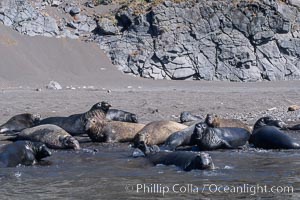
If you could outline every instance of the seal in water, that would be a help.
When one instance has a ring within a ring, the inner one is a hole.
[[[106,115],[106,119],[115,121],[130,122],[134,123],[138,123],[138,119],[137,115],[126,111],[115,109],[109,109]]]
[[[202,170],[209,169],[214,169],[214,165],[212,159],[209,154],[202,152],[179,151],[172,152],[162,151],[159,150],[159,147],[151,148],[142,145],[138,147],[140,148],[135,150],[136,151],[141,151],[141,154],[144,154],[147,159],[154,165],[160,164],[167,165],[174,165],[180,168],[185,171],[190,171],[196,169]],[[139,153],[134,152],[134,154],[138,154]],[[153,149],[151,150],[148,149]]]
[[[104,101],[103,102],[93,105],[91,109],[88,111],[84,113],[80,114],[75,114],[68,117],[51,117],[41,120],[39,124],[41,125],[44,124],[53,124],[58,126],[62,128],[73,136],[76,135],[84,134],[85,132],[85,124],[87,120],[87,118],[91,118],[93,117],[99,119],[97,120],[101,120],[105,119],[106,114],[109,109],[111,106],[110,104]]]
[[[136,147],[142,142],[146,144],[147,145],[156,145],[163,144],[170,135],[175,132],[187,128],[187,126],[173,121],[155,121],[150,123],[149,123],[142,129],[137,133],[134,139],[134,146]]]
[[[241,121],[237,119],[223,119],[219,117],[216,115],[211,114],[207,114],[205,121],[206,124],[207,122],[207,125],[213,128],[221,128],[228,127],[243,128],[247,130],[251,133],[252,131],[252,127],[249,126]]]
[[[45,125],[41,125],[34,127],[26,129],[25,129],[18,134],[17,134],[16,138],[12,138],[11,140],[29,140],[33,142],[40,142],[44,143],[47,147],[54,149],[73,149],[77,150],[81,148],[78,141],[63,129],[55,125],[47,124]]]
[[[88,120],[87,118],[86,128],[86,132],[90,138],[93,142],[112,142],[110,143],[117,142],[132,142],[136,134],[145,126],[144,124],[134,123],[116,121],[98,120],[94,118],[89,118]]]
[[[4,146],[0,148],[0,167],[14,167],[20,164],[23,165],[33,165],[35,164],[42,159],[46,157],[51,156],[51,152],[50,151],[46,146],[45,144],[39,142],[23,141],[18,141],[13,143],[5,145]]]
[[[250,134],[246,129],[240,128],[214,128],[208,127],[207,123],[200,123],[196,124],[194,132],[192,137],[194,138],[197,145],[200,149],[201,150],[205,150],[226,149],[232,149],[240,147],[246,144],[250,136]]]
[[[41,118],[39,114],[35,114],[26,113],[22,114],[16,115],[9,119],[7,122],[0,126],[0,133],[7,133],[18,132],[26,128],[29,128],[34,126],[38,124]]]
[[[274,118],[270,117],[265,117],[261,118],[255,123],[253,131],[249,140],[249,143],[254,145],[254,147],[266,149],[298,149],[300,148],[300,144],[298,143],[292,138],[288,135],[287,134],[280,131],[279,128],[281,128],[286,125],[280,120],[275,120]]]

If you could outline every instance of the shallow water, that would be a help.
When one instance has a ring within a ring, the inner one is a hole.
[[[155,166],[150,165],[145,158],[130,158],[132,151],[127,144],[104,144],[86,143],[81,145],[85,148],[79,151],[53,151],[53,155],[40,165],[27,167],[5,168],[0,169],[0,199],[188,199],[284,199],[299,199],[300,177],[300,150],[269,151],[252,149],[240,150],[222,150],[209,152],[217,169],[207,171],[195,170],[186,173],[174,166],[165,166],[161,165]],[[277,193],[270,191],[272,186],[279,186],[278,190],[283,191],[285,186],[289,186],[289,193],[285,187],[285,192]],[[300,138],[295,132],[294,137]]]

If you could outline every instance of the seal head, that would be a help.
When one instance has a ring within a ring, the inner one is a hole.
[[[194,115],[189,112],[185,111],[183,111],[182,113],[181,111],[180,117],[180,121],[181,123],[195,121],[203,119],[199,116]]]
[[[276,119],[270,116],[265,116],[267,117],[263,117],[257,120],[257,121],[254,125],[253,131],[254,131],[264,126],[272,126],[277,127],[283,129],[287,128],[287,124],[285,123],[281,120]]]
[[[62,137],[62,141],[65,147],[68,148],[72,149],[79,150],[80,148],[79,142],[73,137],[72,136],[68,136],[63,138]]]
[[[108,102],[104,101],[100,102],[99,102],[95,104],[91,107],[90,111],[95,110],[101,109],[102,110],[106,112],[108,111],[111,106]]]

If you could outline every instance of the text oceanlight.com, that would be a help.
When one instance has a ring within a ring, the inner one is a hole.
[[[261,184],[252,185],[248,184],[234,185],[207,184],[195,185],[197,184],[174,184],[170,185],[158,184],[135,184],[133,185],[126,185],[124,189],[128,192],[131,192],[145,194],[160,194],[164,195],[170,193],[181,193],[190,194],[205,193],[209,193],[213,194],[218,193],[227,194],[225,193],[238,194],[246,194],[253,195],[267,193],[272,193],[276,194],[285,193],[293,193],[294,189],[293,186],[282,186],[260,185]]]

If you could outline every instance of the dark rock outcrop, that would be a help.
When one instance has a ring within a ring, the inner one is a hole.
[[[136,15],[131,8],[122,8],[115,16],[117,23],[113,23],[106,19],[98,24],[98,40],[101,46],[107,53],[115,65],[126,73],[132,73],[138,76],[157,79],[190,79],[244,81],[279,80],[300,79],[300,21],[299,6],[294,3],[288,4],[281,1],[228,1],[199,0],[179,3],[167,1],[142,14]]]
[[[19,32],[30,36],[34,36],[39,35],[53,37],[62,37],[77,38],[80,36],[92,35],[92,31],[97,27],[96,22],[93,17],[81,14],[81,9],[74,4],[76,3],[69,4],[68,2],[64,2],[52,0],[44,1],[16,0],[2,0],[0,3],[0,20],[3,24],[12,28]],[[52,15],[48,13],[49,7],[55,7],[56,11]],[[60,17],[56,16],[60,14]]]

